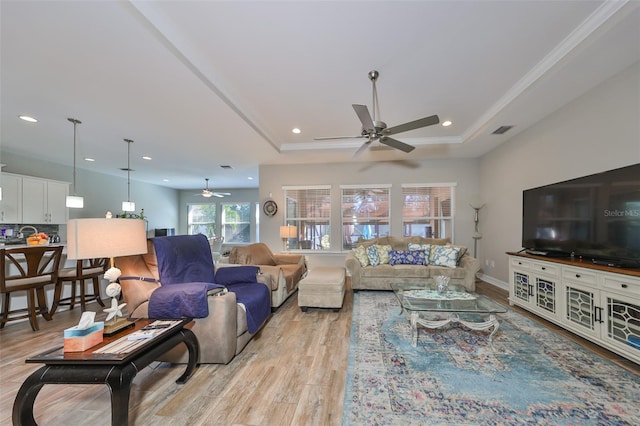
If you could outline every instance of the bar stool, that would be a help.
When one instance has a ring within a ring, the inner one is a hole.
[[[50,284],[56,284],[58,280],[58,270],[63,246],[48,246],[44,245],[10,249],[0,249],[0,294],[5,296],[0,313],[0,328],[3,328],[6,322],[27,318],[29,319],[33,332],[39,330],[37,316],[41,315],[48,321],[52,319],[47,307],[44,287]],[[10,311],[10,294],[17,291],[26,291],[27,297],[27,307]],[[25,315],[11,316],[22,312],[26,312]],[[36,295],[39,307],[36,310]]]
[[[100,297],[100,278],[109,267],[109,258],[96,258],[94,259],[77,260],[75,267],[64,268],[60,269],[55,289],[53,305],[50,312],[52,316],[59,306],[69,306],[69,309],[73,309],[75,304],[79,303],[83,312],[86,310],[86,303],[94,300],[98,302],[101,306],[105,306]],[[63,288],[65,283],[71,283],[71,297],[61,298]],[[85,281],[91,279],[93,284],[93,294],[87,294]],[[76,292],[76,284],[79,282],[80,292],[78,296]]]

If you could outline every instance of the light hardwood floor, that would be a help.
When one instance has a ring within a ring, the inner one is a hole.
[[[306,313],[300,312],[295,294],[272,316],[268,323],[238,356],[227,365],[201,365],[187,384],[178,386],[175,382],[185,367],[156,363],[138,373],[134,381],[130,405],[130,420],[137,425],[335,425],[341,423],[353,300],[353,293],[348,290],[343,309],[337,313],[330,310],[311,309]],[[27,323],[10,324],[0,331],[0,425],[10,425],[12,405],[18,389],[26,377],[42,365],[24,363],[24,359],[62,343],[62,330],[77,323],[80,312],[76,310],[56,312],[53,322],[40,321],[40,331],[33,333]],[[34,413],[37,423],[44,425],[110,425],[110,406],[108,389],[101,385],[45,385],[37,398]],[[640,367],[519,309],[513,308],[593,350],[640,376]],[[507,292],[485,283],[478,283],[478,291],[507,304]]]

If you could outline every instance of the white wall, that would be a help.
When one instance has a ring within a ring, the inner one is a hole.
[[[489,281],[506,286],[508,275],[507,251],[518,251],[521,247],[522,207],[522,190],[608,170],[640,162],[640,64],[635,65],[583,95],[480,159],[479,176],[482,189],[482,201],[487,204],[480,213],[480,227],[484,237],[480,242],[484,274]],[[485,261],[495,262],[495,267],[487,266]]]
[[[438,160],[376,163],[348,163],[281,165],[260,165],[260,184],[259,197],[261,206],[271,196],[279,206],[276,216],[268,217],[261,211],[260,224],[261,241],[266,243],[273,251],[282,250],[282,241],[279,237],[279,228],[284,222],[284,195],[282,187],[292,185],[331,185],[332,202],[331,233],[332,248],[330,252],[307,252],[310,266],[330,265],[343,266],[345,253],[341,251],[341,215],[340,184],[391,184],[391,235],[398,235],[402,234],[401,215],[402,206],[401,183],[455,183],[454,241],[458,244],[473,248],[474,214],[469,204],[478,200],[480,191],[478,179],[479,168],[477,159],[454,159],[452,160]]]

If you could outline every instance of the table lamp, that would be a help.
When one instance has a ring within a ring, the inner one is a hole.
[[[284,226],[280,226],[280,236],[283,240],[283,246],[284,250],[288,250],[288,239],[297,237],[297,227],[293,225],[286,225]]]
[[[134,219],[99,218],[69,219],[67,226],[67,260],[78,260],[98,258],[110,258],[111,268],[105,272],[104,277],[111,282],[106,289],[106,294],[112,298],[110,308],[106,309],[107,315],[104,332],[105,336],[112,335],[125,328],[129,327],[132,323],[124,318],[121,310],[126,304],[118,304],[118,297],[120,293],[120,286],[116,281],[122,272],[114,266],[114,257],[124,256],[147,253],[147,244],[146,225],[144,220]]]

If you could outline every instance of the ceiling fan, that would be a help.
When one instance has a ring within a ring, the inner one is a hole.
[[[388,146],[402,151],[406,153],[411,152],[415,147],[390,137],[391,135],[433,125],[439,123],[439,117],[434,115],[388,128],[385,122],[380,121],[376,121],[376,112],[379,108],[377,100],[377,93],[376,82],[379,76],[379,71],[372,70],[367,75],[372,82],[373,90],[373,117],[370,113],[366,105],[352,104],[353,108],[362,124],[362,130],[360,135],[356,136],[320,137],[315,138],[315,140],[347,139],[360,138],[365,138],[368,140],[355,152],[354,157],[356,157],[366,150],[373,142],[377,140],[381,143]]]
[[[200,195],[207,198],[214,196],[217,197],[222,198],[222,197],[231,195],[231,193],[225,192],[227,193],[218,192],[214,192],[209,189],[209,178],[205,178],[206,184],[206,186],[202,191]]]

